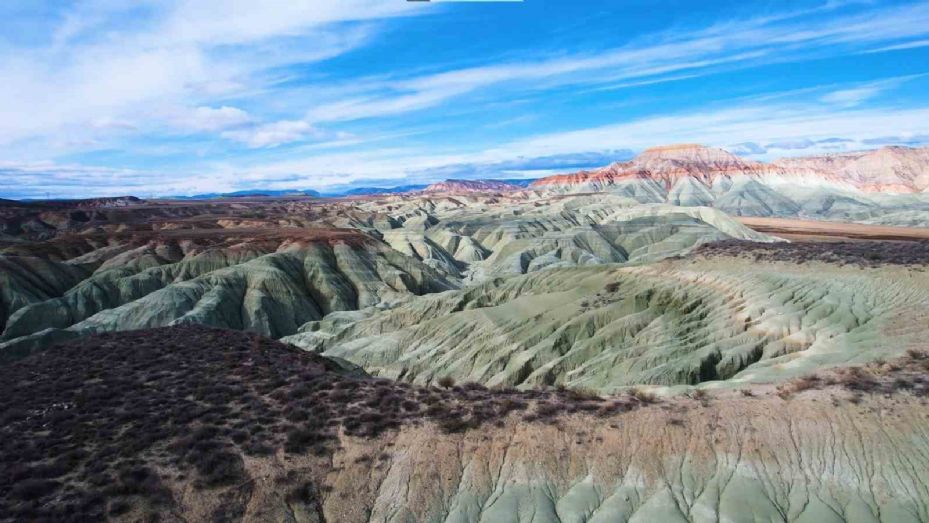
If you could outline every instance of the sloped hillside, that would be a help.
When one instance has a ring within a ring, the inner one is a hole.
[[[499,279],[471,289],[419,298],[388,311],[365,315],[339,316],[308,324],[286,341],[358,363],[373,374],[425,384],[445,375],[495,386],[563,385],[609,392],[633,385],[648,384],[664,386],[776,381],[824,367],[897,356],[908,348],[925,346],[924,312],[929,305],[928,243],[760,244],[741,242],[722,247],[708,246],[701,255],[645,265],[555,269],[508,279]]]

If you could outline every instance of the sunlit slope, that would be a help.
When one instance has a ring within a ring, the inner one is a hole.
[[[727,380],[732,383],[774,380],[841,363],[862,362],[895,355],[926,342],[924,312],[929,304],[929,276],[920,268],[885,266],[870,268],[815,261],[803,264],[726,256],[674,260],[643,266],[557,269],[491,282],[474,289],[423,297],[393,309],[363,318],[334,316],[302,327],[304,332],[286,339],[293,343],[351,360],[372,373],[425,384],[445,375],[492,385],[563,385],[607,391],[634,384],[677,385]]]

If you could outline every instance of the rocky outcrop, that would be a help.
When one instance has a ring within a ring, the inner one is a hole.
[[[712,188],[733,178],[742,177],[780,179],[793,183],[798,181],[849,186],[864,192],[919,193],[929,188],[929,148],[885,147],[878,150],[811,157],[782,159],[769,164],[744,159],[721,149],[692,144],[681,144],[648,148],[631,161],[616,163],[602,169],[543,178],[532,183],[531,187],[584,185],[588,184],[592,187],[614,185],[624,180],[649,179],[669,190],[682,179],[690,179]]]
[[[805,521],[864,522],[929,520],[924,494],[926,461],[925,415],[910,425],[905,414],[923,412],[926,408],[911,400],[888,407],[870,404],[871,409],[847,405],[837,409],[828,402],[733,399],[704,408],[695,402],[638,411],[615,419],[570,419],[551,428],[517,423],[498,429],[461,437],[438,436],[428,429],[407,430],[375,450],[353,442],[334,461],[344,468],[325,477],[332,490],[322,501],[322,515],[342,521],[552,521],[604,522]],[[382,448],[387,457],[370,477],[367,468],[351,464],[361,456],[378,455]]]
[[[59,297],[90,274],[89,270],[79,265],[62,263],[39,258],[12,256],[0,256],[0,330],[5,328],[10,314],[30,305]]]
[[[24,354],[45,344],[90,333],[185,323],[198,323],[257,332],[274,337],[296,334],[301,326],[337,312],[395,305],[411,296],[443,291],[491,279],[535,272],[549,268],[618,263],[641,263],[683,254],[704,243],[725,239],[775,241],[772,237],[752,231],[716,210],[662,205],[642,206],[627,198],[609,194],[532,199],[477,195],[396,196],[357,202],[338,202],[319,205],[298,201],[229,203],[184,203],[148,206],[56,225],[45,241],[26,241],[21,237],[3,250],[2,258],[11,264],[10,276],[19,282],[4,288],[2,350],[8,356]],[[47,290],[37,291],[35,281],[55,281]]]

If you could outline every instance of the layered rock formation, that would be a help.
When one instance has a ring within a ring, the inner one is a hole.
[[[848,153],[832,155],[778,160],[772,164],[778,170],[785,173],[807,174],[850,184],[859,189],[866,192],[899,193],[921,193],[929,190],[929,147],[915,148],[892,146],[873,151]]]
[[[817,157],[782,160],[769,164],[747,160],[720,149],[686,144],[648,149],[631,161],[613,164],[602,169],[539,179],[529,188],[546,192],[579,192],[606,191],[626,196],[645,203],[669,203],[685,206],[712,206],[736,216],[795,216],[848,221],[876,221],[887,224],[917,222],[921,225],[929,223],[929,201],[923,196],[929,186],[929,148],[888,147],[874,151]],[[909,213],[909,217],[897,215],[902,212]]]
[[[774,235],[788,231],[795,244],[748,228],[724,212],[921,223],[925,215],[921,194],[885,195],[866,191],[920,187],[919,162],[879,161],[895,174],[875,182],[867,155],[768,165],[748,162],[723,151],[688,146],[651,149],[634,161],[527,190],[472,186],[344,200],[298,198],[139,202],[124,207],[0,205],[0,495],[0,521],[63,520],[483,522],[928,521],[929,352],[924,313],[929,307],[929,244],[891,228],[862,225],[847,236],[794,220],[755,219]]]
[[[810,157],[782,159],[769,164],[744,159],[721,149],[692,144],[680,144],[648,148],[632,161],[616,163],[602,169],[543,178],[532,183],[532,187],[587,184],[591,187],[600,187],[628,179],[643,178],[654,180],[669,190],[684,178],[693,179],[710,188],[735,177],[762,177],[768,175],[786,178],[805,178],[831,184],[844,184],[865,192],[914,193],[925,192],[929,185],[929,148],[885,147],[877,150]]]

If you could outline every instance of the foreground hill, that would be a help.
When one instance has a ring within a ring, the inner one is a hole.
[[[745,159],[720,149],[691,144],[649,148],[629,162],[619,162],[601,169],[548,177],[534,181],[529,188],[545,192],[571,193],[604,191],[623,195],[645,203],[668,203],[684,206],[711,206],[736,216],[796,216],[845,221],[926,226],[929,222],[929,200],[925,195],[929,185],[929,148],[887,147],[873,151],[781,160],[768,164]]]
[[[421,521],[585,521],[785,521],[928,522],[929,416],[929,355],[916,351],[885,364],[808,376],[776,391],[760,388],[728,393],[659,399],[641,392],[608,398],[560,390],[522,392],[469,385],[441,388],[403,384],[368,377],[337,362],[253,335],[189,326],[88,337],[0,368],[0,438],[0,521],[85,520],[390,522]]]

